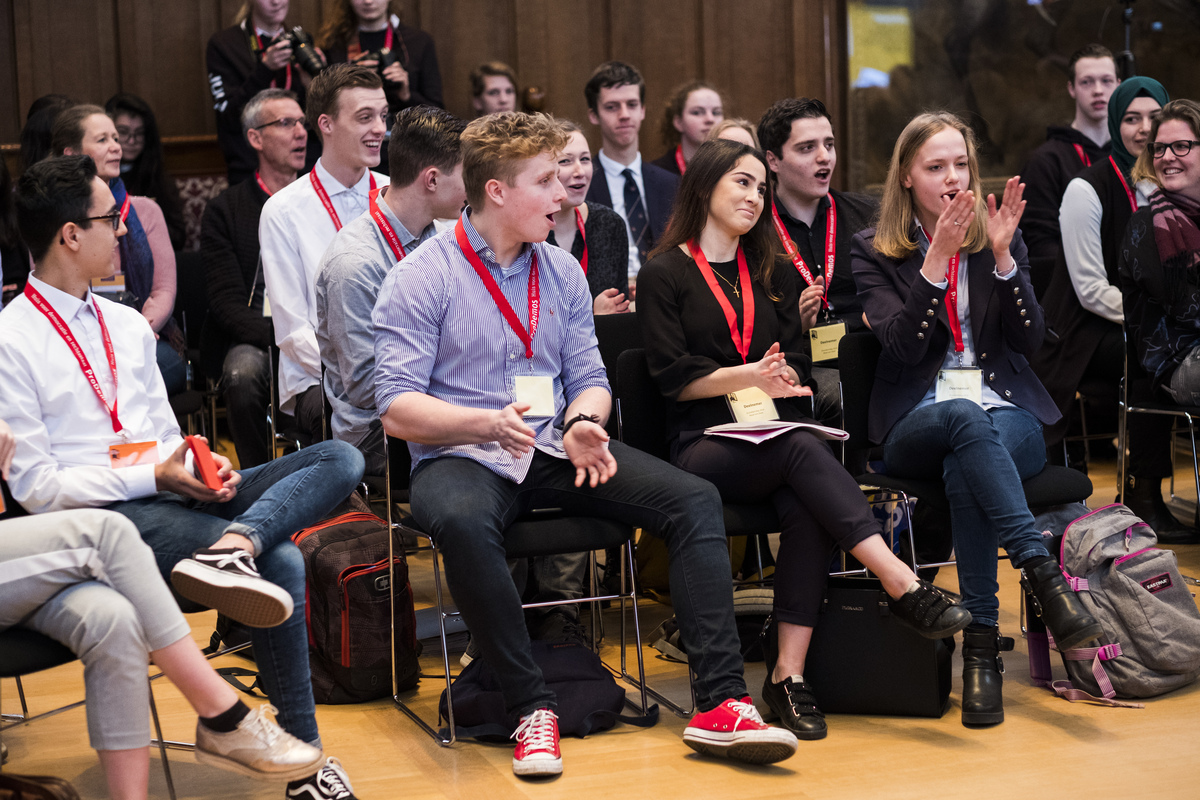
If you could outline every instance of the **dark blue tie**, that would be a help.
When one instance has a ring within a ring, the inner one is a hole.
[[[621,173],[625,179],[624,192],[624,203],[626,217],[632,238],[638,249],[639,261],[644,264],[650,248],[651,241],[646,210],[632,170],[627,168]]]

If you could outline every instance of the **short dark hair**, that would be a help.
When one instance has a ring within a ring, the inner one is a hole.
[[[639,89],[639,96],[641,103],[645,105],[645,82],[640,72],[634,67],[626,63],[618,61],[609,61],[601,64],[596,68],[584,87],[585,100],[589,109],[593,112],[597,111],[600,90],[604,88],[614,88],[626,85],[636,85]]]
[[[826,117],[833,124],[833,119],[822,101],[804,97],[779,100],[766,110],[760,119],[757,128],[757,136],[764,152],[769,151],[782,158],[782,147],[790,137],[793,122],[798,119]]]
[[[68,107],[59,112],[53,124],[51,131],[51,155],[62,155],[67,148],[78,150],[81,146],[84,133],[84,121],[94,115],[107,116],[107,112],[101,106],[88,104],[81,104]]]
[[[1115,59],[1112,52],[1107,48],[1100,44],[1096,43],[1090,43],[1075,51],[1070,57],[1068,64],[1069,80],[1073,85],[1075,78],[1075,68],[1078,61],[1084,58],[1107,58],[1114,61],[1115,67]]]
[[[349,63],[341,63],[329,66],[312,80],[307,92],[306,105],[306,118],[310,128],[320,136],[318,121],[322,115],[336,116],[342,90],[354,88],[383,89],[383,83],[378,73],[372,69]]]
[[[472,98],[480,98],[484,92],[486,84],[485,77],[505,77],[511,82],[515,93],[518,89],[518,83],[516,73],[509,65],[499,61],[490,61],[479,65],[469,75]]]
[[[92,222],[83,219],[89,215],[92,199],[92,183],[97,174],[95,162],[86,155],[50,156],[29,167],[17,182],[16,193],[16,216],[21,235],[35,263],[45,256],[61,228],[69,222],[75,222],[82,228],[90,228]]]
[[[398,187],[408,186],[414,182],[422,170],[432,165],[448,174],[462,159],[460,136],[467,125],[465,121],[441,109],[424,105],[405,109],[399,112],[392,128],[388,150],[388,158],[391,184]]]
[[[34,100],[29,109],[25,124],[20,133],[20,148],[22,163],[26,168],[44,158],[51,153],[50,141],[53,124],[59,113],[64,109],[76,104],[74,100],[60,94],[48,94]]]

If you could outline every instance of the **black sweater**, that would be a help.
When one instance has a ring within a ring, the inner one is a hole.
[[[743,362],[734,345],[725,316],[694,260],[677,248],[653,258],[639,271],[637,306],[650,371],[665,396],[674,400],[668,422],[673,453],[708,427],[735,421],[724,397],[678,402],[679,393],[689,384],[724,367],[739,366]],[[773,301],[756,281],[754,285],[755,317],[747,363],[760,360],[771,345],[777,341],[802,381],[808,382],[812,363],[803,350],[805,341],[798,309],[799,292],[795,269],[781,259],[774,273],[773,288],[779,299]],[[736,314],[738,330],[742,331],[742,301],[722,277],[737,284],[737,261],[710,263]],[[788,420],[808,419],[807,401],[789,398],[774,401],[782,419]]]
[[[427,105],[444,108],[442,82],[433,39],[427,32],[401,23],[395,27],[395,34],[402,42],[393,42],[393,50],[398,53],[400,63],[408,73],[411,96],[406,102],[399,98],[399,84],[384,79],[384,88],[390,111],[394,113],[407,107]],[[359,33],[359,44],[365,54],[382,48],[386,40],[386,30]],[[325,53],[330,64],[343,63],[348,60],[347,46],[329,47]]]
[[[588,267],[587,278],[592,299],[609,288],[615,288],[628,295],[628,238],[624,221],[620,215],[605,206],[593,203],[588,205],[588,216],[585,226],[585,234],[588,251]],[[584,241],[577,234],[573,240],[570,252],[577,260],[582,260]],[[558,246],[552,230],[547,240],[551,244]]]
[[[214,347],[223,351],[233,344],[243,343],[266,349],[273,343],[273,329],[270,319],[263,317],[261,296],[256,298],[256,308],[249,303],[258,270],[260,248],[258,234],[260,215],[268,196],[252,179],[232,187],[208,203],[203,217],[201,235],[201,257],[208,284],[210,319],[214,321],[213,333],[224,339],[223,343],[214,342]]]

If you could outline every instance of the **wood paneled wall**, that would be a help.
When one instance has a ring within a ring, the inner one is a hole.
[[[821,97],[832,107],[839,132],[845,129],[846,45],[844,0],[393,0],[404,20],[431,33],[437,45],[448,110],[470,116],[468,73],[478,63],[496,58],[514,66],[524,86],[537,85],[546,92],[546,110],[588,125],[582,88],[595,65],[612,57],[637,65],[647,80],[647,119],[642,132],[642,151],[651,159],[663,151],[658,132],[663,107],[674,84],[700,77],[719,85],[731,99],[729,113],[755,120],[777,98],[801,94]],[[0,0],[0,142],[15,143],[29,103],[45,93],[60,92],[83,101],[102,102],[120,89],[144,96],[157,111],[163,136],[196,136],[215,132],[206,79],[205,47],[210,34],[229,24],[240,0]],[[292,0],[288,22],[318,31],[327,0]]]

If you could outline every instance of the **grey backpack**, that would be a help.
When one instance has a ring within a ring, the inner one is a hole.
[[[1115,503],[1080,517],[1068,526],[1061,540],[1060,561],[1064,576],[1090,613],[1099,621],[1104,631],[1098,647],[1081,648],[1061,653],[1070,681],[1051,681],[1049,651],[1053,639],[1030,613],[1029,642],[1031,678],[1071,701],[1082,700],[1137,708],[1140,704],[1121,703],[1113,698],[1143,698],[1163,694],[1193,682],[1200,674],[1200,612],[1180,571],[1174,551],[1159,549],[1153,529],[1124,506]]]

